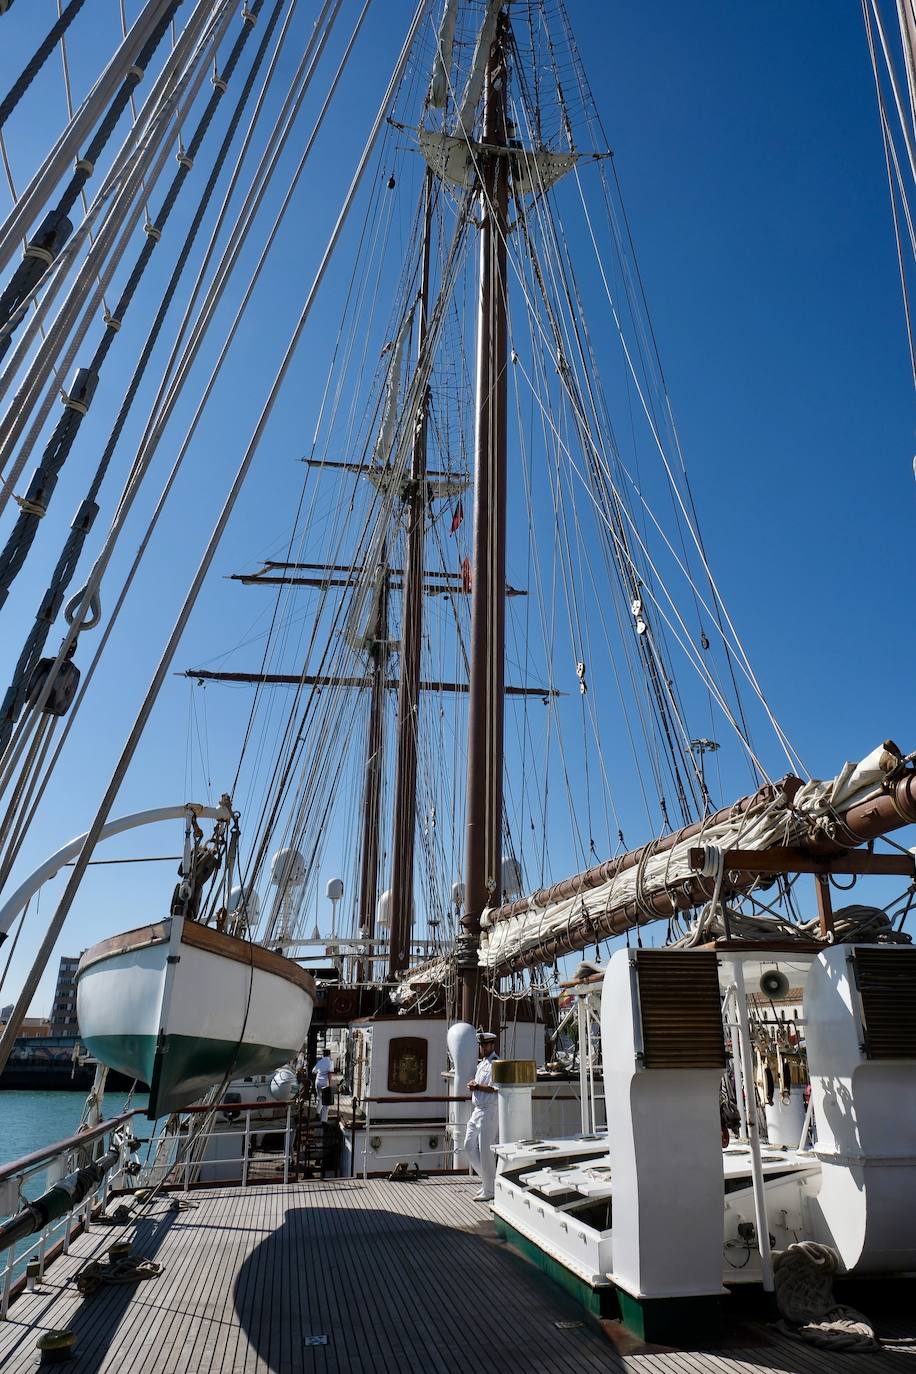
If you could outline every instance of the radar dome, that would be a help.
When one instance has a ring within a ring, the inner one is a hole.
[[[464,905],[465,888],[464,883],[460,881],[455,881],[452,887],[452,901],[454,906],[459,907]]]
[[[344,894],[344,884],[341,878],[333,878],[328,881],[326,888],[326,896],[330,901],[335,902],[341,900]]]
[[[391,924],[391,892],[387,889],[379,896],[376,912],[376,923],[379,928],[388,929]],[[412,900],[411,907],[411,922],[415,923],[415,904]]]
[[[271,864],[271,882],[280,887],[300,887],[305,883],[306,869],[304,858],[298,850],[290,848],[285,848],[278,851],[273,857]]]
[[[253,920],[257,918],[260,910],[260,900],[256,891],[252,891],[246,894],[243,884],[238,884],[230,890],[227,906],[229,913],[240,912]]]

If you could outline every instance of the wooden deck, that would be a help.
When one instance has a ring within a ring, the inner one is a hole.
[[[103,1372],[265,1374],[269,1372],[463,1374],[470,1368],[512,1374],[549,1371],[553,1374],[906,1374],[916,1374],[916,1314],[905,1327],[889,1323],[880,1329],[890,1346],[878,1355],[828,1355],[770,1335],[763,1327],[746,1327],[713,1347],[675,1352],[617,1345],[614,1331],[592,1322],[567,1296],[496,1238],[486,1207],[472,1200],[474,1185],[462,1179],[438,1178],[415,1184],[346,1180],[194,1191],[190,1210],[175,1211],[169,1198],[157,1199],[142,1220],[125,1228],[95,1226],[49,1269],[40,1292],[21,1296],[0,1328],[0,1372],[10,1374],[36,1370],[36,1340],[44,1329],[67,1327],[78,1333],[76,1374]],[[117,1238],[133,1239],[135,1252],[163,1264],[159,1277],[133,1286],[105,1287],[84,1299],[68,1281],[89,1257],[100,1256]]]

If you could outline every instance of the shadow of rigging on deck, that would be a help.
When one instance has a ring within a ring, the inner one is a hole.
[[[82,1374],[96,1374],[110,1357],[112,1341],[129,1305],[143,1288],[154,1289],[156,1278],[135,1283],[105,1285],[84,1297],[66,1318],[66,1328],[76,1335],[76,1359],[72,1366]],[[48,1270],[39,1291],[31,1297],[25,1295],[10,1307],[8,1323],[21,1322],[22,1332],[0,1357],[0,1372],[9,1365],[20,1365],[25,1349],[35,1354],[35,1343],[42,1334],[59,1324],[52,1315],[60,1302],[62,1294],[76,1293],[75,1286],[58,1278],[53,1264]],[[81,1247],[79,1270],[93,1260],[104,1261],[111,1245],[128,1240],[135,1256],[153,1261],[181,1213],[170,1209],[139,1217],[136,1221],[116,1226],[95,1224],[89,1235],[95,1239],[90,1249]]]
[[[487,1221],[474,1232],[396,1212],[351,1205],[290,1208],[283,1223],[250,1254],[238,1274],[233,1295],[236,1314],[253,1349],[275,1374],[301,1370],[372,1371],[395,1368],[427,1374],[462,1374],[475,1367],[510,1374],[559,1368],[624,1374],[625,1365],[595,1323],[562,1291],[505,1246],[480,1233],[493,1230]]]

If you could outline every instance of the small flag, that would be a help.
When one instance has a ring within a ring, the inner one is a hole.
[[[466,593],[471,592],[472,582],[472,576],[470,559],[466,556],[463,560],[461,566],[461,572],[462,590]]]
[[[457,532],[464,519],[463,503],[459,500],[455,509],[451,523],[450,532],[453,536]]]

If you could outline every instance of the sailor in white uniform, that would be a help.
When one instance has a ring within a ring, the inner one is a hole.
[[[320,1107],[319,1118],[325,1125],[328,1121],[329,1106],[333,1104],[333,1090],[332,1086],[333,1070],[333,1060],[326,1054],[318,1059],[312,1071],[314,1076],[316,1098]]]
[[[492,1083],[492,1063],[497,1057],[496,1036],[488,1031],[478,1035],[481,1057],[474,1079],[467,1085],[472,1097],[472,1111],[467,1124],[464,1146],[471,1166],[481,1179],[481,1189],[475,1196],[475,1200],[488,1201],[493,1199],[496,1162],[493,1148],[497,1142],[498,1128],[497,1092]]]

